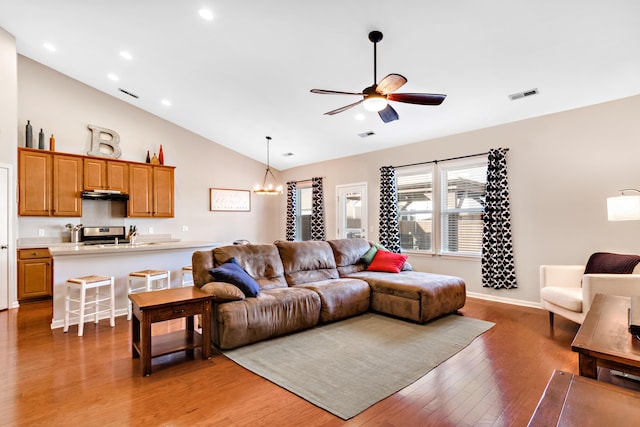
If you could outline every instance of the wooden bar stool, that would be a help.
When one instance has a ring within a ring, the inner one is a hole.
[[[168,289],[170,286],[170,270],[143,270],[130,273],[128,277],[128,294],[144,291],[149,291],[163,289]],[[128,308],[128,312],[127,319],[130,320],[132,315],[132,309],[131,302],[129,299]]]
[[[64,328],[64,333],[68,332],[70,318],[70,314],[76,315],[78,320],[78,336],[83,336],[85,316],[93,314],[96,325],[99,321],[99,314],[109,312],[110,327],[115,327],[115,302],[114,277],[90,275],[82,277],[68,279],[66,285]],[[79,289],[79,298],[75,299],[71,297],[72,289]],[[100,292],[100,287],[109,287],[109,294],[104,294]],[[71,301],[79,304],[78,309],[71,309]],[[95,289],[94,295],[87,296],[87,289]],[[88,314],[85,309],[90,309]]]
[[[181,286],[183,287],[189,285],[194,285],[192,266],[190,265],[182,267],[181,272]]]

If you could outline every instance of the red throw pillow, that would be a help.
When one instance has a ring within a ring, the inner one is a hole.
[[[395,273],[399,273],[408,257],[407,255],[398,254],[383,250],[378,250],[375,255],[372,262],[367,268],[367,270],[376,271],[388,272]]]

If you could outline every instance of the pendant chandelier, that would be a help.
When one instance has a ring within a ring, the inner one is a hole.
[[[254,187],[254,194],[267,195],[281,195],[283,192],[283,188],[278,183],[270,168],[269,157],[269,144],[272,137],[266,136],[267,142],[267,166],[264,177],[262,185],[258,184]],[[272,178],[269,180],[269,176]]]

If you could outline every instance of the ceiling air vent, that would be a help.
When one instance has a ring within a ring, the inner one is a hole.
[[[536,88],[522,92],[517,93],[510,95],[509,96],[510,100],[514,100],[538,94],[539,92],[537,88]]]
[[[137,99],[139,98],[139,96],[125,90],[121,88],[117,89],[121,92],[134,98]]]
[[[362,137],[360,138],[365,138],[376,134],[372,131],[368,131],[367,132],[359,133],[358,136]]]

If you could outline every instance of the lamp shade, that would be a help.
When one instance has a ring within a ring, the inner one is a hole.
[[[640,195],[622,195],[620,196],[607,198],[608,221],[617,221],[640,220]]]
[[[368,111],[377,112],[383,110],[388,105],[386,97],[377,94],[375,95],[369,95],[363,102],[363,107]]]

